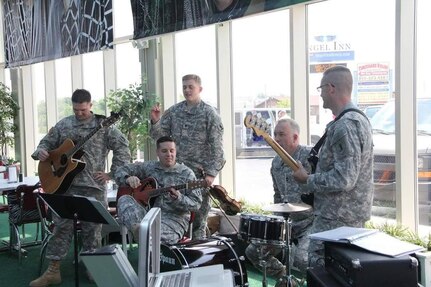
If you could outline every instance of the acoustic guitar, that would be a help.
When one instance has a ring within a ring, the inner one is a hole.
[[[168,192],[172,189],[179,190],[182,194],[186,191],[201,188],[205,188],[208,186],[206,180],[200,180],[192,181],[182,184],[167,187],[159,188],[156,178],[149,177],[141,181],[141,184],[137,188],[133,188],[127,185],[119,187],[117,194],[117,201],[122,196],[127,195],[131,195],[133,198],[144,206],[150,206],[150,200],[155,197]]]
[[[49,151],[49,157],[44,161],[40,161],[38,167],[38,173],[42,187],[45,193],[64,193],[69,187],[76,175],[82,171],[85,167],[86,163],[80,160],[83,154],[82,146],[103,127],[108,127],[117,121],[120,117],[120,113],[111,112],[111,116],[105,119],[76,145],[74,143],[71,139],[66,139],[59,148]]]
[[[261,118],[256,117],[258,116],[247,115],[244,119],[244,124],[247,128],[251,128],[257,136],[262,136],[265,140],[282,159],[285,164],[295,171],[299,168],[298,164],[269,134],[271,129],[269,124]]]

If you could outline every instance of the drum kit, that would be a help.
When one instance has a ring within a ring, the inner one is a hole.
[[[278,203],[264,207],[263,210],[274,213],[282,214],[282,216],[273,215],[269,216],[253,214],[241,214],[240,222],[239,239],[256,244],[259,254],[259,263],[263,269],[262,287],[267,287],[266,268],[266,262],[264,259],[265,246],[272,246],[285,249],[285,262],[286,273],[283,277],[279,278],[276,286],[282,286],[293,287],[300,286],[301,282],[297,278],[291,274],[290,258],[292,246],[291,243],[291,237],[292,221],[289,214],[306,211],[312,208],[310,205],[299,203]]]
[[[259,254],[259,263],[263,269],[262,287],[267,287],[266,268],[266,263],[264,259],[265,246],[277,247],[285,250],[284,254],[285,262],[286,274],[277,281],[276,286],[297,287],[301,286],[301,282],[291,274],[290,264],[291,244],[291,235],[292,221],[289,214],[306,211],[312,208],[309,205],[300,203],[281,203],[269,205],[263,208],[263,210],[274,213],[280,214],[283,216],[273,215],[245,214],[241,214],[239,230],[231,223],[237,232],[240,240],[257,245]],[[188,242],[169,245],[162,244],[161,247],[160,267],[162,271],[167,271],[197,267],[218,264],[223,264],[225,269],[231,269],[234,273],[235,287],[245,287],[249,286],[248,282],[244,256],[238,256],[235,250],[231,239],[220,236],[212,236],[205,240],[195,240]]]

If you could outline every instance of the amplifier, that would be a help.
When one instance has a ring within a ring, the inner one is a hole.
[[[387,287],[416,287],[418,283],[418,262],[416,258],[408,256],[392,257],[376,254],[354,246],[349,244],[344,244],[325,242],[325,268],[336,280],[346,287],[368,287],[372,286]]]
[[[312,267],[307,269],[307,287],[342,287],[344,286],[337,282],[326,270],[325,267]]]

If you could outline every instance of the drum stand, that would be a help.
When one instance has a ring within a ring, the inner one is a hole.
[[[276,287],[297,287],[302,286],[300,282],[296,277],[291,274],[290,258],[291,252],[291,235],[292,221],[290,218],[288,213],[287,213],[285,214],[284,215],[286,224],[285,226],[286,230],[285,259],[286,275],[283,276],[277,280]]]
[[[259,264],[262,268],[263,277],[262,282],[262,287],[267,287],[267,279],[266,270],[267,262],[263,259],[265,258],[263,245],[260,244],[256,242],[257,243],[253,243],[256,244],[258,251],[259,255],[258,256],[259,260]]]

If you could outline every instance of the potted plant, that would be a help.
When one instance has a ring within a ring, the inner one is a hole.
[[[156,96],[151,94],[145,89],[146,85],[145,81],[141,84],[133,84],[129,86],[129,88],[115,90],[110,92],[107,99],[107,105],[110,110],[122,113],[120,120],[117,122],[117,126],[126,136],[129,142],[129,146],[132,158],[132,160],[136,159],[138,149],[142,148],[146,140],[149,136],[150,123],[149,122],[149,114],[152,107],[156,101]]]
[[[14,123],[14,119],[17,117],[19,109],[19,105],[14,99],[8,87],[1,83],[0,84],[0,140],[1,156],[1,160],[7,161],[8,157],[7,146],[14,146],[14,133],[18,130],[18,126]],[[7,164],[5,161],[3,164]]]

